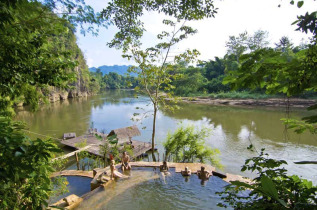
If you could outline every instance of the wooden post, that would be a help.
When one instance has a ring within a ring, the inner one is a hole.
[[[106,158],[106,152],[104,155],[104,169],[106,166],[106,160],[107,156]]]
[[[78,171],[79,169],[79,160],[77,152],[75,154],[76,158],[77,168]]]

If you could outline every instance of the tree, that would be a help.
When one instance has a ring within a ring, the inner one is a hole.
[[[225,68],[224,59],[218,58],[220,57],[215,57],[215,60],[211,60],[200,65],[203,66],[205,69],[205,77],[209,80],[219,77],[220,75],[224,75],[225,71]]]
[[[280,42],[276,43],[275,42],[276,50],[281,50],[279,51],[286,52],[288,50],[292,50],[293,46],[293,44],[290,39],[286,36],[284,36],[278,41]]]
[[[250,51],[253,51],[267,47],[269,44],[268,37],[268,33],[267,31],[259,30],[255,32],[254,33],[252,37],[251,35],[248,39],[247,44]]]
[[[257,172],[257,176],[251,184],[238,181],[231,181],[232,184],[227,186],[224,192],[216,193],[223,196],[222,199],[236,209],[315,209],[317,205],[317,187],[313,186],[312,182],[304,179],[302,179],[295,175],[289,176],[286,169],[281,167],[283,164],[287,164],[287,162],[283,160],[276,160],[269,158],[268,154],[266,154],[264,149],[262,149],[258,156],[246,160],[241,170],[242,171],[248,170],[253,172]],[[218,206],[227,207],[227,205],[222,203],[218,203]],[[252,145],[248,148],[252,150]]]
[[[170,73],[173,68],[173,63],[176,63],[181,60],[185,60],[187,62],[191,62],[199,54],[197,50],[188,50],[181,54],[174,56],[174,59],[170,61],[168,60],[170,53],[172,47],[187,37],[196,33],[191,27],[185,26],[185,22],[179,27],[172,21],[168,20],[164,20],[163,23],[174,28],[171,32],[164,31],[156,37],[161,40],[165,39],[169,42],[162,42],[153,47],[144,50],[140,49],[140,46],[134,46],[128,49],[128,53],[123,56],[135,61],[139,65],[130,68],[131,72],[137,73],[140,83],[140,87],[144,88],[144,91],[149,97],[153,106],[152,143],[152,156],[154,161],[156,160],[154,153],[155,142],[156,122],[156,118],[159,106],[172,108],[167,105],[165,99],[168,98],[173,98],[171,93],[164,94],[160,94],[160,90],[170,91],[175,88],[171,85],[171,81],[179,75]]]
[[[241,65],[237,71],[230,72],[223,82],[231,84],[233,88],[244,88],[242,87],[255,88],[260,87],[265,89],[268,94],[283,93],[288,97],[290,97],[310,91],[317,92],[317,44],[317,29],[316,25],[317,21],[316,11],[312,13],[307,13],[303,16],[298,16],[298,20],[293,23],[298,25],[297,30],[307,33],[309,30],[313,35],[307,49],[303,49],[293,55],[272,49],[261,49],[242,56]],[[253,185],[237,182],[232,182],[232,186],[224,192],[228,195],[223,199],[236,208],[246,208],[251,209],[266,208],[270,209],[289,208],[315,208],[317,203],[316,196],[316,187],[312,186],[312,183],[295,176],[287,176],[285,168],[277,168],[287,162],[265,158],[264,150],[262,150],[258,157],[248,159],[242,169],[245,170],[258,171],[258,176]],[[317,134],[317,115],[312,115],[302,119],[302,121],[291,119],[284,119],[284,123],[291,129],[295,129],[296,133],[301,133],[308,129],[312,134]],[[246,197],[241,197],[239,193],[247,189],[252,189],[251,193]],[[300,8],[304,3],[304,1],[297,1],[297,6]],[[308,108],[310,110],[317,109],[317,104]],[[283,45],[286,47],[290,45],[285,41]],[[306,161],[309,163],[316,163],[316,161]],[[295,1],[291,1],[292,5]]]
[[[177,95],[188,96],[188,94],[192,93],[192,94],[202,90],[207,82],[207,80],[203,75],[203,70],[205,69],[190,66],[190,67],[184,69],[184,68],[177,69],[175,72],[177,72],[180,76],[180,77],[173,81],[172,84],[176,88],[172,91]]]
[[[40,139],[32,140],[24,134],[23,130],[25,125],[19,122],[14,122],[9,118],[0,116],[0,130],[1,134],[0,141],[0,198],[0,209],[37,209],[47,205],[47,201],[52,191],[51,186],[50,173],[53,172],[53,163],[51,159],[56,152],[61,152],[51,140],[42,140]]]
[[[165,161],[170,160],[172,157],[174,162],[197,162],[197,161],[202,163],[209,162],[214,165],[221,168],[222,166],[217,156],[220,152],[216,149],[212,149],[205,145],[205,139],[209,134],[209,130],[206,128],[201,129],[197,129],[193,126],[189,126],[185,127],[181,126],[172,134],[168,133],[166,141],[163,144],[165,151]]]
[[[105,19],[108,20],[120,30],[116,34],[113,39],[108,45],[119,49],[123,49],[124,53],[128,49],[130,45],[137,44],[142,36],[145,30],[144,25],[140,18],[144,13],[145,11],[149,12],[150,11],[161,13],[175,18],[178,20],[199,20],[205,18],[214,17],[218,10],[214,6],[212,0],[203,0],[181,1],[155,0],[134,1],[112,0],[105,9],[101,12],[101,16]]]
[[[33,101],[37,99],[38,87],[50,85],[64,87],[72,76],[68,72],[76,66],[76,61],[72,60],[71,53],[66,49],[60,48],[59,38],[64,38],[72,33],[73,29],[67,20],[54,13],[53,9],[58,7],[57,2],[69,6],[68,13],[72,13],[75,9],[82,8],[71,22],[90,21],[95,17],[94,13],[85,17],[87,10],[72,1],[49,0],[42,4],[38,1],[14,0],[12,1],[0,1],[0,116],[0,129],[1,133],[0,142],[0,209],[41,209],[46,205],[52,189],[50,174],[53,170],[51,160],[59,149],[51,140],[31,139],[23,132],[25,126],[18,122],[13,122],[11,118],[14,113],[11,107],[14,99],[23,96]]]
[[[170,41],[161,43],[151,48],[144,50],[140,50],[141,45],[140,40],[145,30],[143,23],[140,19],[144,11],[156,11],[167,15],[172,16],[178,20],[199,20],[208,17],[214,17],[217,9],[214,8],[213,1],[209,0],[179,1],[152,1],[148,0],[142,1],[128,1],[114,0],[109,3],[107,8],[102,11],[102,17],[111,21],[119,30],[112,41],[108,45],[122,50],[126,57],[133,58],[139,66],[140,71],[137,71],[137,68],[130,69],[138,73],[140,80],[140,85],[143,86],[153,105],[154,111],[152,138],[152,156],[155,161],[154,151],[155,139],[156,116],[159,103],[165,103],[164,97],[158,93],[161,87],[167,90],[173,88],[170,84],[171,80],[175,75],[169,75],[168,72],[171,66],[167,60],[171,47],[191,34],[196,32],[189,27],[183,25],[176,31],[176,25],[171,21],[164,20],[163,23],[174,27],[173,33],[163,32],[158,36],[159,40],[170,36]],[[198,51],[188,51],[176,57],[175,61],[180,61],[184,56],[188,60],[198,55]],[[176,36],[179,32],[183,34],[177,37]],[[163,55],[163,60],[158,58]],[[165,51],[165,57],[161,51]],[[127,55],[128,51],[132,55]],[[161,63],[157,66],[155,63]]]
[[[237,62],[239,63],[239,57],[248,49],[247,42],[248,38],[248,34],[245,30],[245,32],[239,34],[237,37],[233,36],[229,36],[229,41],[226,42],[227,52],[229,54],[230,54],[234,55]]]

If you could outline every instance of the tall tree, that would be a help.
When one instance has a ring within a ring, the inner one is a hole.
[[[239,59],[242,54],[247,51],[248,47],[247,48],[248,34],[245,30],[245,32],[241,33],[237,36],[229,36],[229,41],[226,42],[227,52],[229,54],[230,54],[234,55],[237,62],[239,63]]]
[[[267,47],[269,44],[268,37],[268,33],[267,31],[259,30],[255,32],[254,33],[254,34],[248,38],[247,43],[248,47],[250,51],[253,51]]]
[[[52,171],[52,158],[59,150],[51,140],[31,139],[22,130],[26,127],[21,123],[17,122],[13,122],[11,117],[13,113],[10,109],[13,99],[22,95],[27,87],[31,87],[34,93],[38,92],[36,88],[45,85],[64,86],[71,77],[68,70],[76,67],[76,62],[72,59],[71,54],[68,50],[57,47],[60,43],[58,39],[73,29],[67,20],[54,13],[52,8],[56,8],[54,4],[58,2],[68,4],[74,9],[69,8],[73,13],[76,6],[75,1],[71,1],[49,0],[42,4],[38,1],[17,0],[0,2],[0,116],[0,186],[0,209],[41,209],[46,205],[52,189],[51,180],[49,176]],[[83,18],[86,20],[96,17],[91,14],[88,19],[84,18],[83,13],[87,14],[87,10],[83,9],[77,14],[76,18]],[[31,99],[37,95],[29,94]],[[75,23],[81,20],[79,19],[74,20]]]
[[[183,25],[177,31],[175,22],[165,20],[162,22],[175,28],[171,33],[164,32],[157,37],[161,39],[169,37],[169,41],[160,43],[154,47],[145,50],[141,50],[140,38],[142,37],[145,30],[143,23],[140,18],[144,13],[144,11],[154,11],[168,15],[180,20],[199,20],[208,17],[213,17],[218,10],[214,8],[213,1],[209,0],[179,1],[158,0],[132,1],[112,0],[108,5],[108,7],[102,11],[102,16],[116,25],[119,30],[112,41],[108,45],[122,50],[126,57],[133,58],[138,65],[140,72],[135,67],[131,70],[138,73],[142,85],[145,91],[149,96],[154,108],[154,112],[152,136],[152,156],[155,161],[154,153],[155,139],[156,119],[159,103],[164,103],[163,97],[159,92],[160,88],[169,89],[173,87],[170,84],[172,75],[167,73],[171,67],[171,65],[168,60],[168,56],[170,52],[171,47],[191,34],[196,33],[191,28]],[[193,51],[187,50],[186,52],[175,57],[175,61],[179,61],[183,58],[190,60],[199,53],[193,49]],[[130,55],[126,53],[131,53]]]
[[[291,40],[286,36],[285,36],[281,37],[281,38],[278,43],[275,43],[276,49],[277,50],[281,50],[279,51],[286,52],[287,50],[291,50],[293,48],[293,44]]]
[[[172,60],[170,58],[170,54],[172,47],[187,37],[196,33],[191,27],[185,26],[185,21],[180,27],[175,22],[168,20],[164,20],[163,23],[173,28],[171,32],[164,31],[156,37],[160,40],[167,39],[167,42],[162,42],[153,47],[142,50],[139,45],[128,49],[124,57],[131,58],[138,64],[138,67],[132,67],[130,70],[138,75],[141,87],[149,97],[153,106],[152,142],[152,156],[154,161],[157,161],[154,154],[156,127],[156,119],[159,106],[168,107],[164,98],[172,98],[172,94],[160,94],[160,90],[168,91],[174,88],[170,82],[177,77],[177,74],[171,74],[171,70],[173,69],[173,63],[177,63],[181,61],[191,62],[199,54],[197,50],[188,50],[181,54],[174,56]]]

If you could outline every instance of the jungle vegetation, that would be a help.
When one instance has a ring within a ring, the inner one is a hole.
[[[273,48],[268,48],[265,40],[266,32],[260,32],[249,37],[245,32],[236,37],[229,37],[227,44],[228,52],[225,57],[201,63],[198,67],[187,67],[188,59],[197,56],[197,51],[188,51],[177,57],[172,65],[163,61],[160,66],[149,62],[158,56],[160,50],[168,50],[174,44],[194,32],[190,27],[180,27],[185,36],[171,38],[171,42],[165,42],[144,51],[139,48],[141,38],[145,29],[140,18],[145,11],[156,11],[174,17],[178,20],[197,20],[216,16],[217,10],[211,0],[178,1],[154,1],[150,0],[140,1],[111,0],[101,14],[96,14],[91,7],[85,4],[84,0],[31,0],[1,0],[0,5],[0,95],[0,209],[41,209],[47,205],[47,201],[52,192],[52,186],[49,176],[53,169],[52,159],[60,149],[49,139],[30,139],[25,133],[25,124],[11,120],[14,113],[12,106],[15,100],[22,100],[36,108],[40,98],[45,95],[51,86],[64,90],[74,88],[87,91],[97,91],[101,88],[97,76],[89,74],[84,58],[76,44],[74,32],[78,28],[83,32],[97,33],[96,25],[103,26],[113,24],[118,28],[118,32],[108,46],[123,50],[123,54],[130,53],[140,66],[139,78],[143,80],[140,87],[149,85],[155,89],[154,93],[145,88],[152,100],[154,110],[158,108],[158,90],[163,89],[182,95],[198,92],[225,91],[230,87],[239,90],[264,91],[268,94],[284,94],[289,97],[316,91],[316,62],[317,58],[316,33],[317,12],[307,13],[298,17],[295,23],[300,31],[313,34],[309,44],[293,48],[285,37]],[[251,207],[258,207],[258,202],[269,203],[275,208],[295,208],[308,200],[310,205],[315,205],[316,191],[310,192],[314,187],[301,179],[285,177],[285,170],[270,170],[286,162],[273,160],[266,161],[261,153],[258,158],[247,160],[244,170],[260,170],[255,192],[258,200],[254,200],[253,193],[249,196]],[[307,129],[315,134],[317,117],[313,115],[300,121],[286,121],[287,125],[299,132]],[[227,201],[231,205],[240,207],[236,196],[238,192],[233,192]],[[172,72],[181,72],[181,79],[167,77]],[[155,119],[154,117],[152,141],[154,145],[155,127]],[[305,1],[290,1],[300,7]],[[234,183],[240,189],[252,188]],[[164,31],[158,38],[170,35]],[[175,23],[167,21],[166,24],[173,27]],[[316,105],[309,109],[317,109]],[[189,87],[185,88],[186,83]]]

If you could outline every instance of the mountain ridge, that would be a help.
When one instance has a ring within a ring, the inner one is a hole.
[[[125,76],[128,74],[131,76],[136,76],[138,75],[134,73],[130,73],[129,74],[128,69],[131,65],[112,65],[114,66],[102,65],[104,66],[94,67],[89,68],[89,71],[92,72],[96,72],[98,68],[99,69],[100,69],[103,75],[108,74],[111,72],[114,72],[120,75]]]

